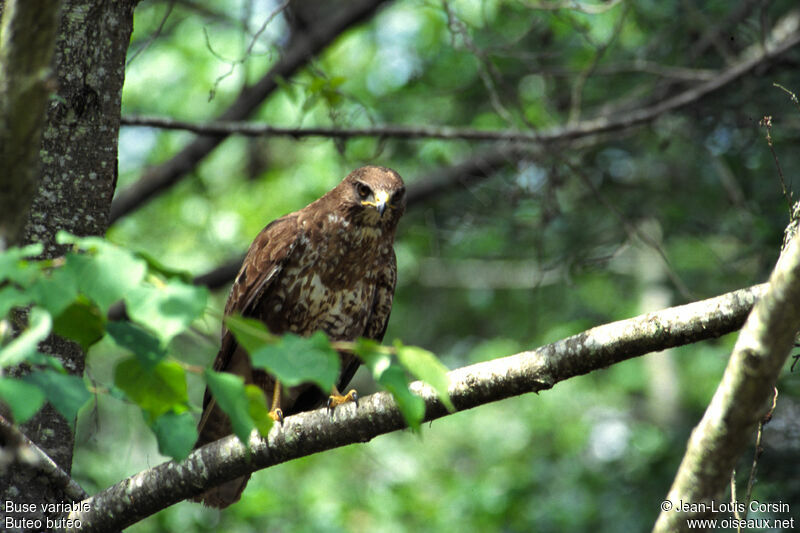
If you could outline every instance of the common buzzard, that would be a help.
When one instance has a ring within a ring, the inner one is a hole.
[[[402,178],[392,169],[368,165],[355,170],[333,189],[301,210],[284,216],[268,224],[253,241],[232,287],[224,312],[226,316],[235,313],[261,320],[275,334],[291,332],[305,337],[321,329],[333,340],[353,341],[360,336],[382,341],[390,314],[396,281],[396,262],[393,245],[397,224],[405,208],[405,188]],[[338,392],[346,387],[359,366],[359,360],[353,354],[341,353],[341,374],[334,391],[323,391],[311,383],[288,388],[277,386],[275,378],[263,370],[252,368],[249,356],[223,325],[221,347],[213,365],[214,370],[233,373],[259,386],[273,403],[271,413],[274,418],[316,408],[327,400],[330,407],[357,399],[357,393],[352,390],[343,396]],[[197,447],[231,434],[232,428],[229,420],[206,389],[203,414],[198,425]],[[238,501],[250,475],[223,484],[206,492],[196,499],[210,506],[222,508]]]

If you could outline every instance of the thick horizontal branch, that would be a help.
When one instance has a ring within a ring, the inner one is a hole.
[[[71,513],[69,518],[81,520],[81,533],[119,530],[182,500],[202,493],[209,487],[251,472],[307,455],[358,442],[366,442],[377,436],[404,428],[406,423],[389,393],[380,392],[363,399],[358,406],[350,405],[339,407],[331,417],[325,408],[288,417],[284,424],[274,426],[266,440],[253,435],[246,447],[232,435],[196,450],[180,464],[170,461],[139,473],[101,492],[89,499],[84,511]],[[765,286],[759,285],[706,300],[647,314],[597,327],[538,349],[461,368],[449,373],[451,399],[459,411],[529,392],[536,392],[552,388],[558,382],[651,352],[720,336],[740,328]],[[426,402],[426,420],[432,420],[448,415],[446,409],[431,388],[416,381],[411,388]]]
[[[166,117],[127,116],[122,118],[122,124],[128,126],[144,126],[191,131],[198,134],[224,136],[235,134],[251,136],[289,136],[297,138],[312,136],[336,138],[370,137],[412,139],[428,138],[449,140],[496,141],[546,144],[561,141],[568,141],[588,136],[627,128],[649,122],[662,115],[693,103],[705,96],[724,87],[766,61],[789,50],[800,42],[800,32],[796,31],[787,35],[780,41],[770,45],[748,58],[720,72],[713,78],[654,105],[611,116],[603,116],[583,121],[573,125],[557,127],[541,131],[481,130],[451,127],[390,125],[364,128],[308,127],[285,127],[263,124],[223,121],[200,123],[182,121]]]
[[[330,19],[313,25],[308,33],[291,40],[290,46],[283,53],[279,60],[266,75],[253,85],[244,89],[233,103],[220,117],[222,121],[242,120],[254,112],[270,93],[276,89],[281,78],[288,79],[347,29],[371,16],[385,0],[358,0],[345,3]],[[222,142],[225,136],[215,135],[196,138],[169,160],[148,170],[136,184],[118,194],[113,201],[110,216],[110,224],[140,206],[164,189],[169,187],[189,172],[204,158]]]

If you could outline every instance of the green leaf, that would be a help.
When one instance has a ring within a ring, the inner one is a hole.
[[[251,432],[256,425],[250,414],[250,400],[246,392],[243,378],[226,372],[217,372],[210,370],[206,370],[205,375],[208,386],[218,405],[228,416],[231,422],[233,430],[241,442],[247,443]]]
[[[439,361],[433,353],[418,347],[404,345],[397,339],[394,343],[399,363],[409,371],[412,375],[430,385],[435,389],[439,397],[450,412],[456,411],[448,394],[449,383],[447,367]]]
[[[158,336],[164,344],[168,343],[173,337],[187,329],[191,322],[204,313],[209,291],[204,287],[198,287],[184,283],[176,279],[171,279],[161,287],[140,286],[130,291],[125,297],[128,315],[137,322],[146,326]]]
[[[364,338],[360,338],[355,341],[354,353],[359,356],[370,371],[375,379],[379,380],[383,372],[392,365],[392,359],[390,353],[383,348],[377,341]]]
[[[269,413],[269,409],[264,392],[260,387],[253,385],[245,385],[245,391],[248,401],[248,412],[254,423],[256,428],[262,436],[266,436],[269,432],[274,422]]]
[[[25,360],[32,365],[38,365],[50,368],[60,373],[67,373],[60,360],[51,355],[41,353],[37,351]]]
[[[26,306],[31,302],[31,297],[27,292],[23,292],[14,286],[8,285],[0,289],[0,317],[5,317],[13,308]]]
[[[15,423],[20,424],[25,422],[31,418],[41,407],[45,400],[45,395],[37,386],[30,384],[18,379],[0,378],[0,397],[9,407],[13,416]]]
[[[64,374],[50,370],[45,370],[27,375],[23,379],[27,382],[37,385],[45,394],[48,400],[65,418],[69,424],[73,426],[79,409],[84,406],[91,396],[82,379],[74,375]]]
[[[258,320],[251,318],[246,318],[239,315],[232,315],[225,318],[225,326],[232,332],[238,343],[242,345],[248,353],[253,353],[266,344],[273,344],[278,342],[280,337],[269,332],[264,323]]]
[[[105,332],[105,319],[96,307],[83,298],[67,307],[53,322],[53,332],[59,335],[73,340],[79,343],[85,352],[94,344],[102,338]]]
[[[114,372],[114,383],[125,392],[126,396],[140,407],[152,417],[156,418],[178,406],[185,405],[188,400],[186,379],[184,370],[178,363],[167,361],[161,361],[150,369],[145,368],[137,357],[131,357],[118,362]]]
[[[385,347],[375,340],[362,337],[355,340],[353,349],[354,353],[360,357],[364,363],[369,365],[377,362],[377,358],[382,358],[390,362],[390,348]],[[387,361],[386,366],[389,364]]]
[[[111,245],[99,237],[93,236],[88,236],[82,237],[72,234],[65,230],[59,230],[56,235],[56,243],[62,245],[71,244],[83,249],[95,248],[100,246]]]
[[[177,461],[185,459],[192,450],[197,439],[196,422],[189,412],[178,413],[170,411],[155,419],[151,425],[152,430],[156,436],[160,453]]]
[[[265,344],[250,354],[254,367],[263,368],[275,376],[286,386],[292,386],[307,382],[313,382],[326,392],[331,390],[339,376],[340,362],[338,353],[332,348],[326,335],[320,331],[307,338],[291,334],[285,334],[274,344]]]
[[[354,351],[364,362],[376,381],[384,388],[392,394],[400,410],[409,426],[415,431],[419,430],[421,422],[425,413],[425,407],[424,400],[410,391],[408,387],[409,382],[404,369],[394,363],[388,351],[375,341],[368,339],[357,339]]]
[[[400,410],[409,426],[415,431],[420,430],[420,424],[425,414],[425,405],[424,400],[410,391],[408,387],[408,380],[403,369],[396,365],[391,365],[380,373],[380,377],[376,379],[385,389],[391,393],[397,403]]]
[[[61,266],[53,269],[35,281],[31,287],[29,292],[31,299],[35,301],[50,312],[52,316],[57,316],[72,303],[78,298],[78,282],[75,270]]]
[[[66,263],[64,267],[78,282],[78,287],[80,291],[99,306],[103,314],[107,314],[109,307],[129,293],[141,283],[146,273],[146,262],[134,256],[131,252],[114,246],[99,239],[102,244],[94,249],[94,254],[79,254],[71,253],[66,255]]]
[[[147,264],[150,271],[160,274],[166,278],[172,278],[174,277],[188,284],[192,284],[193,277],[190,272],[167,266],[149,253],[140,250],[135,252],[137,256],[141,257]]]
[[[8,280],[19,284],[23,286],[27,286],[40,276],[40,269],[37,262],[32,262],[25,259],[29,257],[35,257],[41,254],[43,250],[43,246],[40,242],[26,246],[10,248],[0,253],[0,281]]]
[[[15,365],[38,353],[37,347],[39,343],[47,337],[51,330],[52,324],[52,318],[48,312],[38,307],[31,308],[29,319],[29,327],[22,332],[18,337],[10,342],[0,350],[0,368]]]
[[[161,345],[160,340],[152,334],[140,327],[128,321],[109,322],[106,329],[109,335],[115,343],[120,347],[131,351],[139,360],[141,364],[146,370],[150,370],[167,355],[165,348]]]

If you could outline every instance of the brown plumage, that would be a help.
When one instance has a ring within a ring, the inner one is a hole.
[[[391,169],[369,166],[354,170],[339,185],[305,208],[277,219],[266,226],[254,240],[233,285],[224,312],[226,316],[235,313],[262,320],[275,335],[290,332],[307,336],[321,329],[333,340],[354,340],[361,336],[382,341],[390,313],[396,281],[396,264],[393,242],[398,221],[405,209],[405,187],[399,175]],[[249,357],[223,325],[221,347],[213,366],[214,370],[230,372],[244,377],[245,381],[260,386],[268,399],[273,399],[274,377],[261,370],[252,368]],[[204,399],[204,411],[198,426],[199,437],[195,448],[233,433],[230,422],[207,390]],[[322,391],[312,384],[303,384],[282,390],[278,407],[286,415],[319,407],[332,391]],[[238,500],[249,478],[245,476],[211,489],[196,499],[208,505],[223,508]],[[341,353],[342,365],[337,387],[341,391],[349,382],[360,364],[353,354]]]

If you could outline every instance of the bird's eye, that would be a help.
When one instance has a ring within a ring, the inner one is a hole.
[[[356,187],[357,187],[357,192],[360,197],[360,198],[365,199],[370,196],[371,192],[372,192],[370,188],[366,184],[362,183],[358,183]]]
[[[395,205],[399,204],[403,198],[405,193],[405,188],[402,188],[397,191],[392,195],[391,200],[391,204]]]

